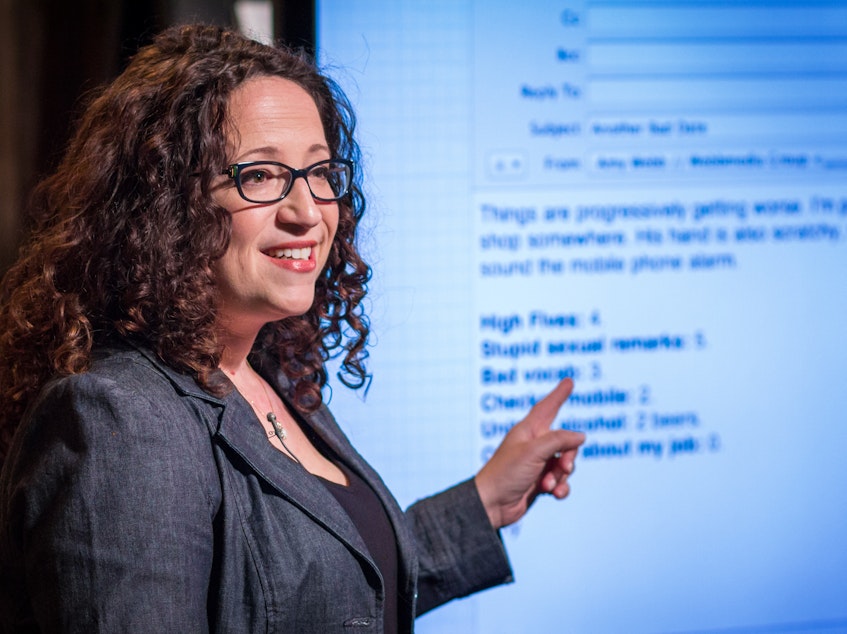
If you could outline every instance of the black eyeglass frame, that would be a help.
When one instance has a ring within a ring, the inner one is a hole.
[[[301,169],[297,169],[283,163],[274,161],[256,161],[230,164],[221,173],[234,181],[240,197],[246,201],[259,204],[269,204],[281,201],[289,194],[296,180],[301,177],[305,180],[313,199],[322,202],[336,202],[348,194],[352,185],[354,170],[354,162],[350,160],[341,158],[332,158],[319,161]],[[281,167],[289,171],[291,175],[288,185],[279,197],[271,200],[257,200],[249,198],[243,191],[241,179],[242,170],[252,167],[257,165],[271,165]],[[329,198],[316,195],[309,182],[308,174],[317,167],[333,163],[340,163],[346,166],[348,173],[345,190],[337,196]]]

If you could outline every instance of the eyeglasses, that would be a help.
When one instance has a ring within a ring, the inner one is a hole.
[[[264,204],[280,201],[288,195],[296,179],[301,177],[305,179],[313,198],[318,201],[327,202],[336,201],[344,197],[349,191],[352,180],[353,162],[345,159],[334,158],[320,161],[302,169],[296,169],[278,162],[268,161],[260,161],[231,164],[222,173],[234,180],[240,196],[248,202]]]

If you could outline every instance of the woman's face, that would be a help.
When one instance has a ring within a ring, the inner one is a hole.
[[[265,324],[282,318],[304,314],[312,306],[316,279],[326,263],[338,223],[338,203],[314,201],[304,177],[295,180],[291,190],[283,200],[268,204],[251,203],[240,197],[234,181],[222,175],[217,183],[215,198],[232,214],[232,233],[228,250],[214,267],[221,302],[219,309],[223,328],[235,333],[254,334]],[[227,139],[232,151],[230,163],[257,161],[276,161],[300,169],[331,157],[319,114],[312,98],[296,83],[277,77],[261,77],[247,81],[231,95],[230,116],[234,129]]]

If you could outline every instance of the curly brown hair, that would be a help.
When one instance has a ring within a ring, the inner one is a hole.
[[[229,213],[211,200],[212,180],[227,162],[228,101],[232,92],[246,80],[259,76],[279,76],[299,84],[316,102],[332,155],[357,160],[360,152],[353,136],[355,117],[342,91],[303,54],[258,43],[230,30],[207,26],[182,26],[167,30],[135,55],[124,72],[90,101],[57,171],[35,189],[32,204],[34,229],[16,264],[7,272],[0,289],[0,460],[24,411],[50,376],[85,372],[90,366],[93,348],[120,337],[151,348],[167,365],[192,376],[206,389],[217,394],[226,389],[216,373],[222,350],[216,335],[216,287],[211,265],[227,250],[231,226]],[[340,377],[349,387],[361,387],[367,380],[364,364],[369,327],[360,307],[371,272],[355,246],[356,229],[365,207],[358,169],[349,195],[339,203],[339,223],[326,267],[316,284],[314,304],[305,315],[270,323],[261,331],[253,350],[273,355],[292,382],[294,406],[306,412],[319,407],[327,375],[324,363],[332,356],[343,354]]]

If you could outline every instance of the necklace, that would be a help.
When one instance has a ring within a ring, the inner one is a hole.
[[[264,382],[260,378],[260,384],[269,406],[269,410],[266,414],[266,418],[273,428],[276,436],[287,453],[297,464],[302,466],[299,460],[286,444],[287,433],[285,429],[278,420],[273,410],[273,404]]]

